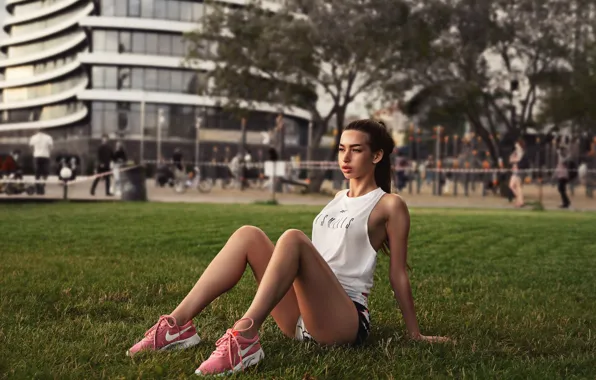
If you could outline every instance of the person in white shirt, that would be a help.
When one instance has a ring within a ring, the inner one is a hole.
[[[570,156],[567,151],[566,147],[559,147],[557,150],[557,163],[556,168],[554,174],[558,182],[558,189],[562,202],[560,208],[569,208],[571,203],[566,191],[570,179],[568,166],[570,161]]]
[[[336,196],[313,220],[312,240],[301,231],[292,229],[287,231],[274,243],[256,226],[244,226],[237,230],[203,273],[191,291],[170,315],[163,315],[138,343],[128,350],[130,357],[140,351],[190,347],[201,342],[191,321],[215,299],[235,286],[242,277],[247,265],[251,268],[259,285],[249,310],[216,342],[217,350],[194,372],[200,375],[208,375],[239,371],[258,363],[264,356],[260,343],[258,332],[269,313],[286,336],[300,340],[311,339],[322,345],[358,345],[366,340],[370,331],[370,315],[368,309],[368,297],[372,288],[378,250],[382,250],[390,256],[389,280],[402,313],[409,337],[415,340],[431,342],[443,342],[449,340],[444,337],[422,335],[418,326],[407,268],[407,251],[410,222],[408,207],[401,197],[391,193],[391,166],[389,153],[394,149],[394,141],[384,125],[371,119],[351,122],[342,133],[337,160],[345,177],[350,182],[348,190],[339,191]]]
[[[45,133],[40,129],[30,138],[29,145],[32,148],[33,152],[35,171],[35,180],[38,181],[41,179],[46,180],[49,174],[50,168],[50,158],[53,147],[53,140],[51,136]],[[36,184],[36,189],[38,194],[45,194],[45,184]]]

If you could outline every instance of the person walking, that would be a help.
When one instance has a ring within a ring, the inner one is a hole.
[[[97,160],[96,177],[93,182],[90,191],[91,195],[94,196],[96,188],[100,180],[104,179],[105,183],[105,190],[106,196],[111,196],[114,194],[110,193],[110,168],[112,161],[113,155],[113,151],[109,143],[109,139],[107,135],[103,135],[101,144],[98,149],[97,156]]]

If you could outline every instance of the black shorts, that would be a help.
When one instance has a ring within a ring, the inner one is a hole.
[[[370,334],[370,317],[369,310],[363,305],[357,302],[353,301],[358,315],[358,328],[357,335],[355,341],[350,345],[354,346],[358,346],[364,343]],[[303,322],[302,317],[299,317],[296,328],[296,334],[295,338],[301,341],[315,341],[310,334],[306,329]]]
[[[358,330],[357,334],[356,339],[353,344],[353,346],[358,346],[364,343],[370,334],[370,314],[368,309],[363,305],[357,302],[353,301],[354,304],[358,313]]]

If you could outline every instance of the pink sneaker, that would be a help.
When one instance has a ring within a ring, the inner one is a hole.
[[[247,330],[236,330],[235,327],[241,320],[240,320],[219,339],[216,343],[216,349],[207,360],[203,362],[195,372],[198,375],[214,375],[227,373],[231,373],[243,370],[248,367],[255,365],[264,358],[264,353],[261,347],[258,335],[251,339],[245,338],[238,333]],[[251,319],[251,327],[253,322]]]
[[[159,318],[158,322],[145,333],[145,337],[126,352],[126,356],[132,356],[143,350],[163,350],[172,348],[181,349],[191,347],[197,344],[201,341],[191,320],[183,326],[178,326],[174,318],[168,315],[164,315]]]

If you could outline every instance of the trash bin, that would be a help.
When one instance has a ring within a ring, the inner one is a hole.
[[[125,169],[120,173],[121,183],[121,200],[126,201],[147,201],[146,176],[144,166],[138,166],[127,170]]]

